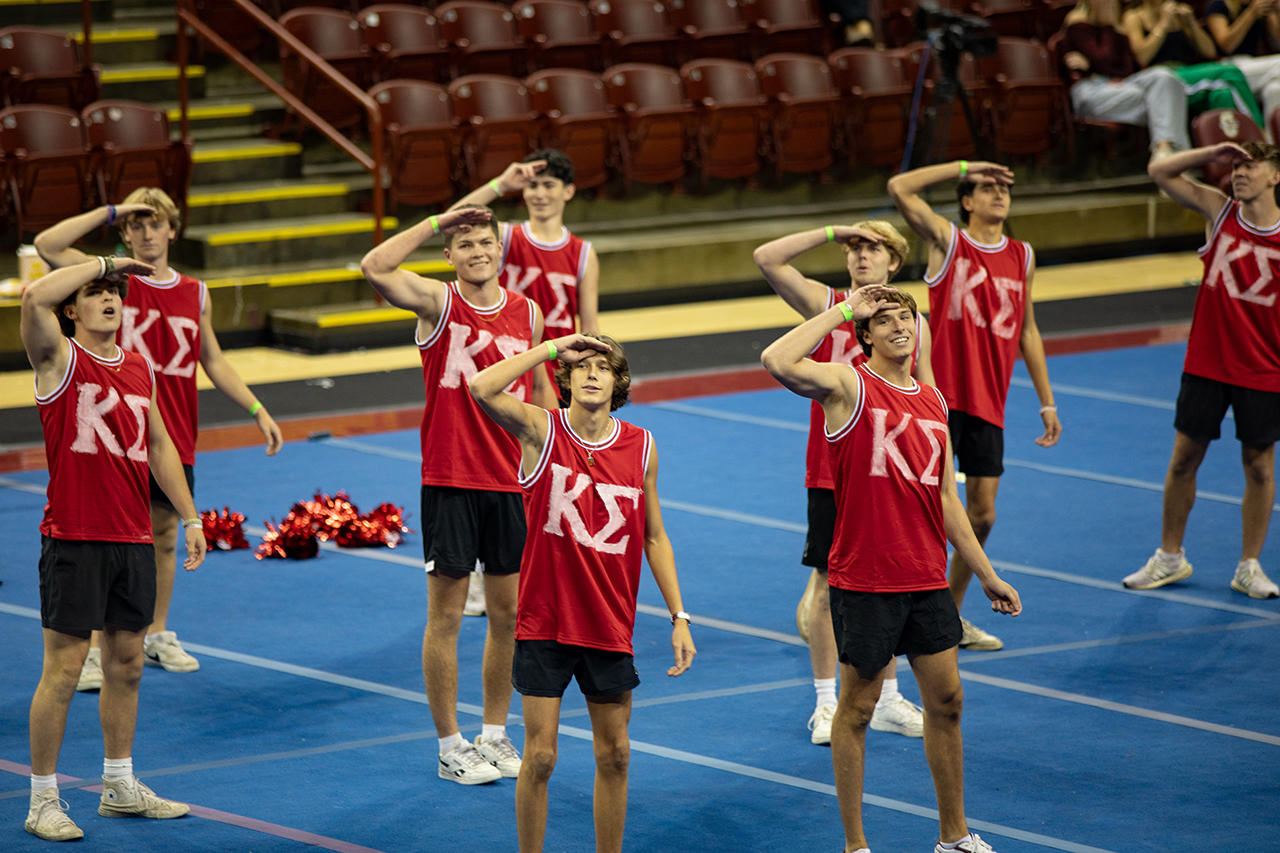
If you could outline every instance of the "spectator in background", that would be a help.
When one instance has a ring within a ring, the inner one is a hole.
[[[1280,3],[1275,0],[1213,0],[1204,7],[1206,25],[1224,61],[1241,69],[1262,108],[1263,127],[1271,138],[1268,125],[1272,112],[1280,106],[1280,57],[1273,55],[1280,44]]]
[[[870,19],[870,0],[820,0],[820,5],[824,13],[838,17],[840,21],[840,30],[845,46],[875,47],[875,34]]]
[[[1073,82],[1070,90],[1074,114],[1079,117],[1147,126],[1151,137],[1151,160],[1158,160],[1176,151],[1189,148],[1186,89],[1172,70],[1162,64],[1140,71],[1128,38],[1120,28],[1119,0],[1097,0],[1079,3],[1064,20],[1064,34],[1059,49],[1067,74]]]

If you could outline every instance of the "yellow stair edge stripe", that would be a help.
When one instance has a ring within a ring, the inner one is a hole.
[[[160,66],[152,68],[104,70],[101,75],[101,83],[145,82],[158,81],[177,80],[179,76],[179,69],[175,66]],[[202,77],[205,73],[205,66],[189,65],[187,69],[187,78]]]
[[[254,190],[227,192],[193,193],[188,196],[188,207],[204,207],[229,204],[240,204],[249,202],[322,197],[346,194],[350,189],[344,182],[292,187],[287,186]]]
[[[17,6],[30,6],[74,3],[78,6],[82,0],[0,0],[0,6],[8,5]],[[105,2],[105,0],[93,0],[93,2]]]
[[[229,161],[300,155],[303,147],[298,143],[278,143],[269,145],[240,146],[213,148],[195,148],[192,157],[194,163],[224,162]]]
[[[414,319],[416,315],[410,311],[388,306],[388,307],[322,315],[319,319],[318,326],[322,329],[376,323],[399,321]]]
[[[91,31],[91,44],[128,42],[131,41],[152,41],[159,38],[159,31],[153,28],[115,28],[111,29],[95,29]],[[79,44],[83,43],[84,35],[82,31],[68,32],[67,36]]]
[[[193,120],[205,120],[223,118],[233,118],[249,116],[256,112],[252,104],[230,104],[226,105],[195,106],[188,108],[188,119]],[[168,111],[168,119],[172,122],[179,122],[181,118],[181,109],[173,108]]]
[[[207,242],[211,247],[236,243],[250,243],[372,232],[374,228],[372,218],[345,222],[224,232],[209,235]],[[398,220],[394,217],[383,217],[383,230],[393,229],[398,226]]]

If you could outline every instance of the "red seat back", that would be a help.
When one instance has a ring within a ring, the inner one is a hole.
[[[74,43],[62,32],[38,27],[14,26],[0,29],[0,97],[5,105],[20,103],[40,103],[79,109],[98,96],[98,83],[96,75],[83,69]]]
[[[484,73],[517,76],[524,74],[526,66],[525,56],[526,48],[517,31],[514,14],[505,6],[483,0],[451,0],[438,6],[435,13],[445,41],[449,43],[454,53],[454,70],[457,75]]]
[[[388,199],[389,213],[401,202],[424,206],[444,203],[457,195],[457,136],[452,101],[446,89],[437,84],[423,81],[398,79],[381,83],[369,89],[369,95],[380,105],[387,139],[388,168],[391,174]]]
[[[165,191],[184,213],[191,172],[191,151],[188,144],[171,141],[167,111],[149,104],[124,100],[104,100],[88,105],[81,115],[88,143],[94,154],[94,170],[100,197],[108,202],[119,202],[134,190],[144,187],[157,187]]]
[[[899,166],[903,157],[908,114],[914,86],[903,58],[895,53],[867,48],[845,48],[832,53],[828,60],[844,103],[844,149],[851,162],[884,167]]]
[[[1205,111],[1191,121],[1191,136],[1194,147],[1209,146],[1225,142],[1240,144],[1251,141],[1266,142],[1265,135],[1249,115],[1231,109]],[[1231,196],[1231,167],[1224,164],[1210,163],[1202,169],[1206,183],[1217,186]]]
[[[680,71],[688,96],[698,107],[697,134],[699,162],[705,186],[707,177],[742,178],[753,176],[759,171],[762,130],[768,102],[761,92],[755,69],[747,63],[718,59],[698,59],[685,64]]]
[[[304,7],[291,10],[280,17],[278,23],[363,91],[371,84],[373,75],[373,59],[366,46],[361,24],[348,12],[316,7]],[[351,127],[363,121],[365,114],[360,105],[282,41],[279,50],[285,86],[325,120],[338,129]]]
[[[523,0],[512,7],[520,34],[537,51],[537,64],[544,68],[560,67],[579,68],[599,71],[603,66],[602,42],[595,30],[594,20],[585,4],[576,0]]]
[[[794,52],[825,55],[829,48],[829,34],[833,25],[824,15],[815,0],[742,0],[742,12],[744,20],[753,21],[759,32],[760,49],[762,53]]]
[[[609,167],[616,159],[617,118],[609,105],[603,81],[598,75],[576,69],[551,69],[535,73],[525,80],[534,108],[547,119],[541,147],[561,149],[572,159],[575,169],[575,184],[583,190],[599,186],[607,181]]]
[[[6,156],[6,177],[20,236],[38,232],[69,217],[79,215],[91,202],[93,195],[87,150],[80,115],[67,108],[31,104],[11,106],[0,111],[0,149]]]
[[[499,174],[512,162],[521,160],[531,150],[538,136],[537,116],[527,90],[521,80],[505,76],[476,74],[460,77],[448,87],[457,117],[463,125],[463,147],[468,173],[468,184],[474,186]]]
[[[692,57],[718,57],[732,59],[750,59],[751,47],[751,31],[741,12],[738,0],[668,0],[668,9],[671,21],[685,39],[686,55]]]
[[[596,20],[596,28],[608,41],[609,47],[607,60],[615,64],[638,63],[675,64],[677,43],[677,31],[671,22],[665,5],[659,0],[591,0],[589,7]]]
[[[761,81],[762,91],[775,103],[772,124],[774,157],[778,172],[796,172],[805,173],[826,170],[833,162],[834,124],[839,98],[827,60],[800,54],[769,54],[756,61],[756,69]]]
[[[378,73],[382,79],[406,78],[440,80],[447,74],[448,47],[442,38],[436,18],[424,7],[399,4],[376,4],[364,8],[356,17],[362,25],[366,46],[378,55]]]
[[[628,183],[633,180],[648,183],[665,183],[681,181],[686,171],[685,155],[688,130],[693,110],[687,103],[679,76],[671,68],[639,63],[624,63],[607,68],[602,76],[612,104],[623,113],[625,131],[621,146],[624,180]]]

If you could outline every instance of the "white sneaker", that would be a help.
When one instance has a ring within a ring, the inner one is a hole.
[[[1264,599],[1280,597],[1280,588],[1266,576],[1257,559],[1250,559],[1239,562],[1234,577],[1230,585],[1233,590],[1245,593],[1254,599]]]
[[[962,629],[962,637],[959,643],[960,648],[976,651],[995,651],[1003,648],[1003,643],[1000,639],[976,626],[967,620],[961,617]]]
[[[899,694],[894,698],[882,706],[878,704],[874,711],[870,726],[874,730],[896,733],[908,737],[923,738],[923,719],[922,710]]]
[[[809,616],[813,598],[815,594],[820,577],[820,573],[815,569],[810,574],[806,588],[797,606],[796,613],[796,622],[799,635],[805,643],[809,643]]]
[[[438,776],[466,785],[476,785],[490,783],[502,778],[502,773],[492,764],[471,744],[464,740],[460,745],[439,756]]]
[[[831,741],[831,734],[833,718],[837,705],[825,704],[816,708],[808,722],[808,727],[811,731],[811,742],[816,745],[829,745]]]
[[[96,691],[101,689],[103,682],[103,674],[101,666],[101,648],[91,648],[88,652],[80,674],[76,690],[80,692]]]
[[[979,837],[976,833],[971,832],[967,839],[954,848],[944,848],[940,840],[935,847],[935,853],[976,853],[994,853],[993,848]]]
[[[98,811],[100,815],[108,817],[128,817],[133,816],[157,819],[170,819],[185,816],[189,811],[189,805],[160,798],[134,776],[130,775],[127,779],[113,780],[103,779],[103,790]]]
[[[486,612],[486,603],[482,573],[474,571],[469,574],[468,590],[463,612],[465,616],[484,616]]]
[[[475,741],[475,749],[483,756],[486,761],[498,769],[502,777],[511,778],[518,778],[521,767],[521,757],[509,737],[503,736],[487,742],[482,736],[478,736]]]
[[[173,631],[161,631],[150,641],[144,640],[144,662],[151,665],[160,666],[171,672],[194,672],[200,668],[199,662],[184,650]]]
[[[66,814],[67,803],[59,798],[58,788],[51,788],[40,792],[31,792],[29,812],[24,825],[26,831],[43,839],[53,841],[69,841],[83,838],[84,833]]]
[[[1123,586],[1129,589],[1142,590],[1152,589],[1183,580],[1193,573],[1192,565],[1185,559],[1185,550],[1180,550],[1178,563],[1171,567],[1161,558],[1159,548],[1141,569],[1123,579]]]

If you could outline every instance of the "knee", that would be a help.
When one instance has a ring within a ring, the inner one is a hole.
[[[495,597],[487,596],[485,604],[489,632],[509,636],[514,636],[514,632],[516,620],[516,608],[515,601],[495,601]]]
[[[178,516],[171,512],[153,512],[152,517],[153,543],[157,553],[172,553],[176,551],[176,545],[178,526]]]
[[[874,712],[875,703],[873,701],[864,705],[847,702],[840,702],[832,721],[833,730],[837,729],[859,736],[863,736],[872,719]]]
[[[628,772],[630,752],[629,742],[624,739],[617,741],[609,741],[595,746],[595,757],[597,770],[601,775],[612,776],[626,776]]]
[[[975,534],[981,543],[991,531],[996,521],[996,512],[994,504],[974,507],[968,511],[969,520]]]
[[[521,776],[527,775],[530,780],[539,784],[545,784],[553,773],[557,760],[557,751],[553,748],[545,748],[537,747],[529,748],[526,743],[526,751],[522,758],[521,769]]]
[[[142,656],[140,652],[135,656],[130,655],[124,658],[110,657],[104,653],[102,663],[104,680],[131,690],[136,690],[140,683],[143,667]]]
[[[1270,453],[1254,456],[1246,455],[1243,464],[1244,474],[1249,483],[1256,486],[1267,486],[1274,483],[1274,458]]]
[[[818,587],[815,591],[812,601],[811,608],[811,613],[824,618],[830,619],[830,596],[827,575],[821,574],[819,578]]]
[[[963,688],[958,683],[953,690],[949,690],[927,702],[925,708],[926,718],[931,717],[947,725],[959,725],[963,709]]]
[[[1169,474],[1176,478],[1195,476],[1203,455],[1179,451],[1176,448],[1169,462]]]

